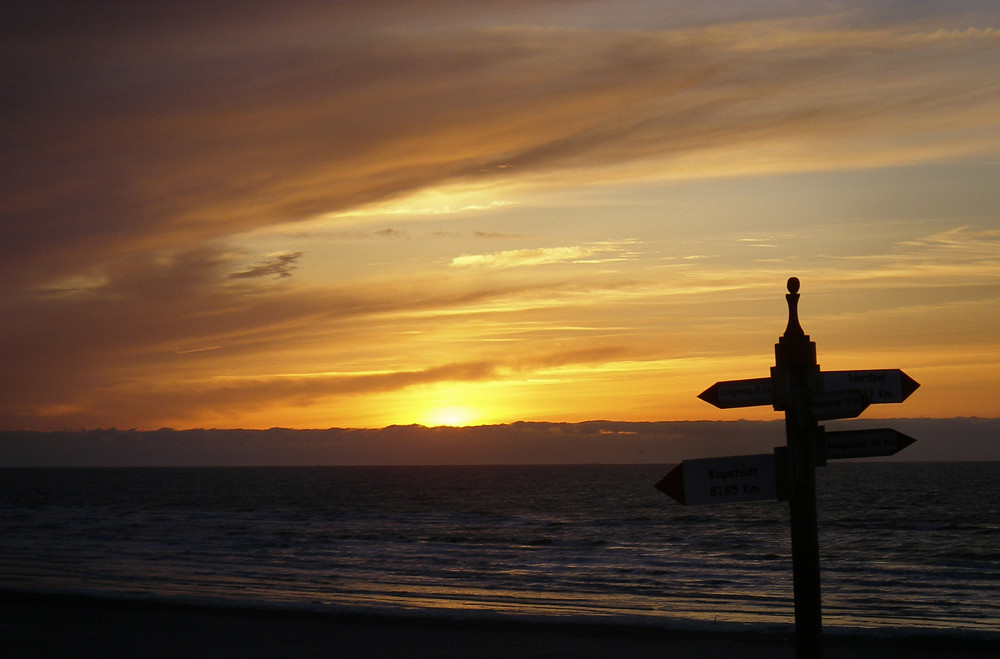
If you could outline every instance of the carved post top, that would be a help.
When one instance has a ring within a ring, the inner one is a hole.
[[[795,276],[788,279],[787,286],[789,292],[786,297],[789,313],[788,322],[784,334],[785,337],[801,337],[806,335],[801,326],[798,316],[798,306],[800,282]]]
[[[801,326],[798,315],[798,308],[800,281],[795,277],[790,277],[787,282],[787,288],[789,292],[786,296],[789,312],[787,328],[775,346],[776,360],[776,366],[809,365],[816,365],[816,346],[805,333]]]

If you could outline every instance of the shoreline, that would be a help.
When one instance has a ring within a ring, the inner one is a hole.
[[[336,656],[341,659],[389,657],[507,659],[513,656],[585,659],[602,657],[667,655],[673,659],[701,659],[705,657],[794,658],[794,635],[780,632],[687,630],[557,621],[489,620],[331,612],[208,605],[81,595],[43,594],[0,590],[0,630],[10,657],[62,657],[80,654],[107,657],[269,657],[292,656],[303,658]],[[881,659],[886,656],[906,656],[910,659],[995,657],[997,638],[990,635],[915,632],[909,635],[828,634],[824,642],[827,659]]]

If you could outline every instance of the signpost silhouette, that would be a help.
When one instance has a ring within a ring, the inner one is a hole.
[[[769,405],[785,414],[786,445],[774,448],[775,453],[682,461],[655,486],[681,504],[692,505],[774,499],[789,501],[794,597],[796,652],[798,659],[822,659],[822,621],[815,468],[832,459],[893,455],[916,440],[890,429],[826,432],[818,421],[859,416],[870,404],[902,402],[920,385],[900,370],[821,371],[816,359],[816,345],[805,333],[798,318],[799,280],[793,276],[787,282],[788,323],[775,348],[775,361],[770,377],[716,382],[698,396],[719,408]]]

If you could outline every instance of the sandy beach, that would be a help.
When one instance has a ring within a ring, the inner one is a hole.
[[[79,656],[164,658],[169,657],[296,657],[302,659],[317,657],[359,658],[400,657],[506,659],[510,657],[585,658],[659,656],[673,659],[725,657],[782,659],[795,657],[792,639],[786,636],[736,632],[714,633],[606,626],[488,621],[471,621],[322,614],[209,607],[65,596],[0,593],[0,632],[7,657],[41,658]],[[833,659],[856,659],[895,656],[910,658],[994,657],[996,645],[986,640],[921,635],[907,638],[848,637],[831,635],[825,642],[826,656]]]

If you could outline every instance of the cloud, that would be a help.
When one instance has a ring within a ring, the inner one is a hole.
[[[497,232],[474,231],[473,235],[478,238],[493,239],[519,239],[529,237],[522,234],[517,234]]]
[[[953,252],[960,251],[965,257],[975,254],[994,257],[1000,259],[1000,230],[988,229],[975,229],[969,226],[962,226],[933,234],[919,240],[903,241],[900,246],[906,248],[913,248],[940,251],[945,250]]]
[[[561,350],[497,359],[486,359],[447,363],[419,369],[364,373],[332,373],[266,374],[199,377],[178,381],[122,380],[103,383],[98,393],[88,390],[66,391],[58,400],[71,402],[40,404],[36,412],[49,419],[50,428],[68,425],[61,419],[73,419],[84,425],[97,426],[105,419],[119,419],[124,424],[152,427],[174,423],[196,424],[207,418],[220,419],[247,409],[266,410],[323,406],[324,401],[350,399],[422,386],[444,383],[473,383],[521,377],[534,377],[549,370],[605,362],[628,354],[623,348],[602,347],[590,349]],[[199,357],[195,353],[210,353],[219,351],[219,345],[196,351],[175,351],[186,357]],[[8,412],[0,417],[8,422],[17,418]],[[138,419],[150,419],[144,423]]]
[[[682,155],[730,153],[739,145],[787,147],[797,139],[856,140],[855,163],[878,152],[927,154],[996,147],[998,95],[983,84],[983,66],[1000,47],[995,30],[915,30],[903,24],[865,31],[786,22],[655,31],[499,27],[445,20],[438,29],[402,28],[403,19],[352,5],[331,15],[312,3],[297,3],[269,31],[253,20],[274,13],[260,5],[233,23],[199,9],[197,22],[155,21],[139,12],[128,20],[108,10],[95,20],[114,29],[109,33],[62,20],[9,42],[7,98],[1,118],[6,157],[19,164],[0,183],[5,205],[0,260],[10,282],[36,278],[39,271],[65,276],[85,265],[150,247],[174,249],[182,243],[354,209],[449,182],[520,179],[568,171],[599,177],[612,168],[642,161],[649,177]],[[967,139],[950,131],[940,117],[960,117],[967,132],[992,131],[987,138]],[[413,10],[428,19],[441,20],[434,3]],[[754,164],[743,156],[729,159],[731,170]],[[896,135],[918,137],[915,147],[892,141]],[[822,149],[808,151],[816,166],[824,166]],[[830,159],[848,157],[831,149]]]
[[[450,264],[454,267],[473,267],[506,268],[522,266],[532,266],[564,262],[576,262],[585,256],[589,256],[591,252],[585,248],[577,247],[556,247],[554,248],[544,248],[509,250],[488,254],[464,255],[454,258]]]
[[[417,274],[402,280],[367,280],[351,283],[297,286],[276,282],[300,258],[296,252],[272,255],[248,271],[233,268],[242,255],[219,248],[201,248],[178,253],[156,252],[128,256],[91,272],[88,279],[0,301],[0,350],[5,356],[5,377],[0,383],[0,427],[27,427],[41,419],[87,418],[94,426],[143,413],[157,419],[168,408],[175,419],[188,404],[192,412],[218,406],[260,407],[279,401],[311,400],[313,396],[390,390],[415,384],[453,379],[467,381],[490,377],[499,366],[470,361],[443,366],[423,366],[424,358],[374,374],[321,376],[324,363],[385,360],[387,351],[398,351],[401,364],[414,357],[394,342],[387,346],[372,336],[406,335],[418,321],[424,333],[448,332],[456,314],[513,313],[519,308],[544,306],[588,287],[583,281],[568,289],[561,279],[533,282],[469,282],[466,277]],[[275,375],[296,369],[298,376]],[[348,372],[372,370],[354,365]]]
[[[631,243],[627,241],[618,243],[607,242],[576,246],[508,250],[486,254],[461,255],[451,260],[451,267],[476,267],[500,269],[528,266],[536,266],[560,263],[594,264],[633,258],[635,254],[629,247]]]
[[[254,266],[247,270],[232,273],[227,277],[230,279],[249,279],[269,277],[284,278],[291,276],[291,271],[295,269],[297,260],[302,256],[302,252],[296,252],[292,253],[283,253],[270,256],[267,260]]]
[[[874,253],[831,258],[831,271],[823,274],[829,281],[837,280],[854,288],[876,288],[891,285],[898,288],[921,289],[925,305],[937,296],[931,293],[935,289],[941,289],[954,296],[967,295],[978,289],[992,300],[995,296],[996,273],[1000,270],[1000,231],[961,226],[913,239],[895,242],[887,250]]]
[[[375,231],[375,235],[382,238],[403,238],[407,237],[407,232],[396,229],[390,228]]]

